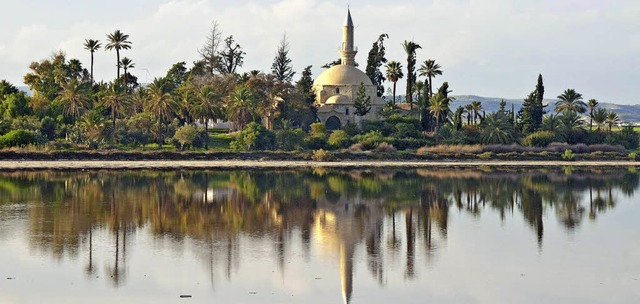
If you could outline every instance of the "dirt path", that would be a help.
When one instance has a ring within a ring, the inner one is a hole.
[[[94,169],[218,169],[257,168],[305,168],[316,167],[339,168],[376,168],[395,167],[416,168],[457,167],[478,167],[482,166],[497,167],[559,167],[563,166],[586,167],[609,167],[640,166],[640,162],[622,161],[578,161],[574,162],[554,161],[352,161],[330,162],[295,161],[265,161],[233,160],[191,161],[176,161],[168,160],[166,161],[0,161],[0,171],[33,170],[71,170]]]

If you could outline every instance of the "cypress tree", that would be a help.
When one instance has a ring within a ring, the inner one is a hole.
[[[384,94],[384,86],[383,84],[386,79],[384,75],[380,69],[387,61],[385,54],[384,39],[389,37],[387,34],[381,34],[378,39],[374,42],[370,51],[369,51],[366,69],[365,72],[371,80],[373,84],[377,86],[377,96],[380,97]]]
[[[289,43],[285,34],[282,39],[278,47],[277,52],[271,67],[272,73],[278,81],[289,83],[295,74],[295,73],[291,64],[292,62],[288,55],[289,51]]]

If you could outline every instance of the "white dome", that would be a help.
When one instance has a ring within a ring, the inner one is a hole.
[[[319,85],[319,86],[332,85],[360,85],[362,82],[365,86],[369,86],[373,85],[371,81],[367,75],[356,67],[348,65],[337,65],[328,69],[319,75],[317,79],[314,82],[314,86]]]

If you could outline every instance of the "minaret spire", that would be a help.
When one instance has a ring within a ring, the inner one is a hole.
[[[355,56],[357,52],[354,46],[354,27],[352,19],[349,8],[348,7],[347,17],[345,23],[343,27],[343,40],[342,47],[340,51],[341,63],[343,65],[348,65],[355,66]]]

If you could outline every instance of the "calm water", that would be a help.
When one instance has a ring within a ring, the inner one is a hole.
[[[0,303],[392,303],[640,303],[640,175],[632,169],[585,171],[567,169],[559,170],[511,172],[476,169],[390,170],[206,171],[160,172],[30,172],[0,173]]]

